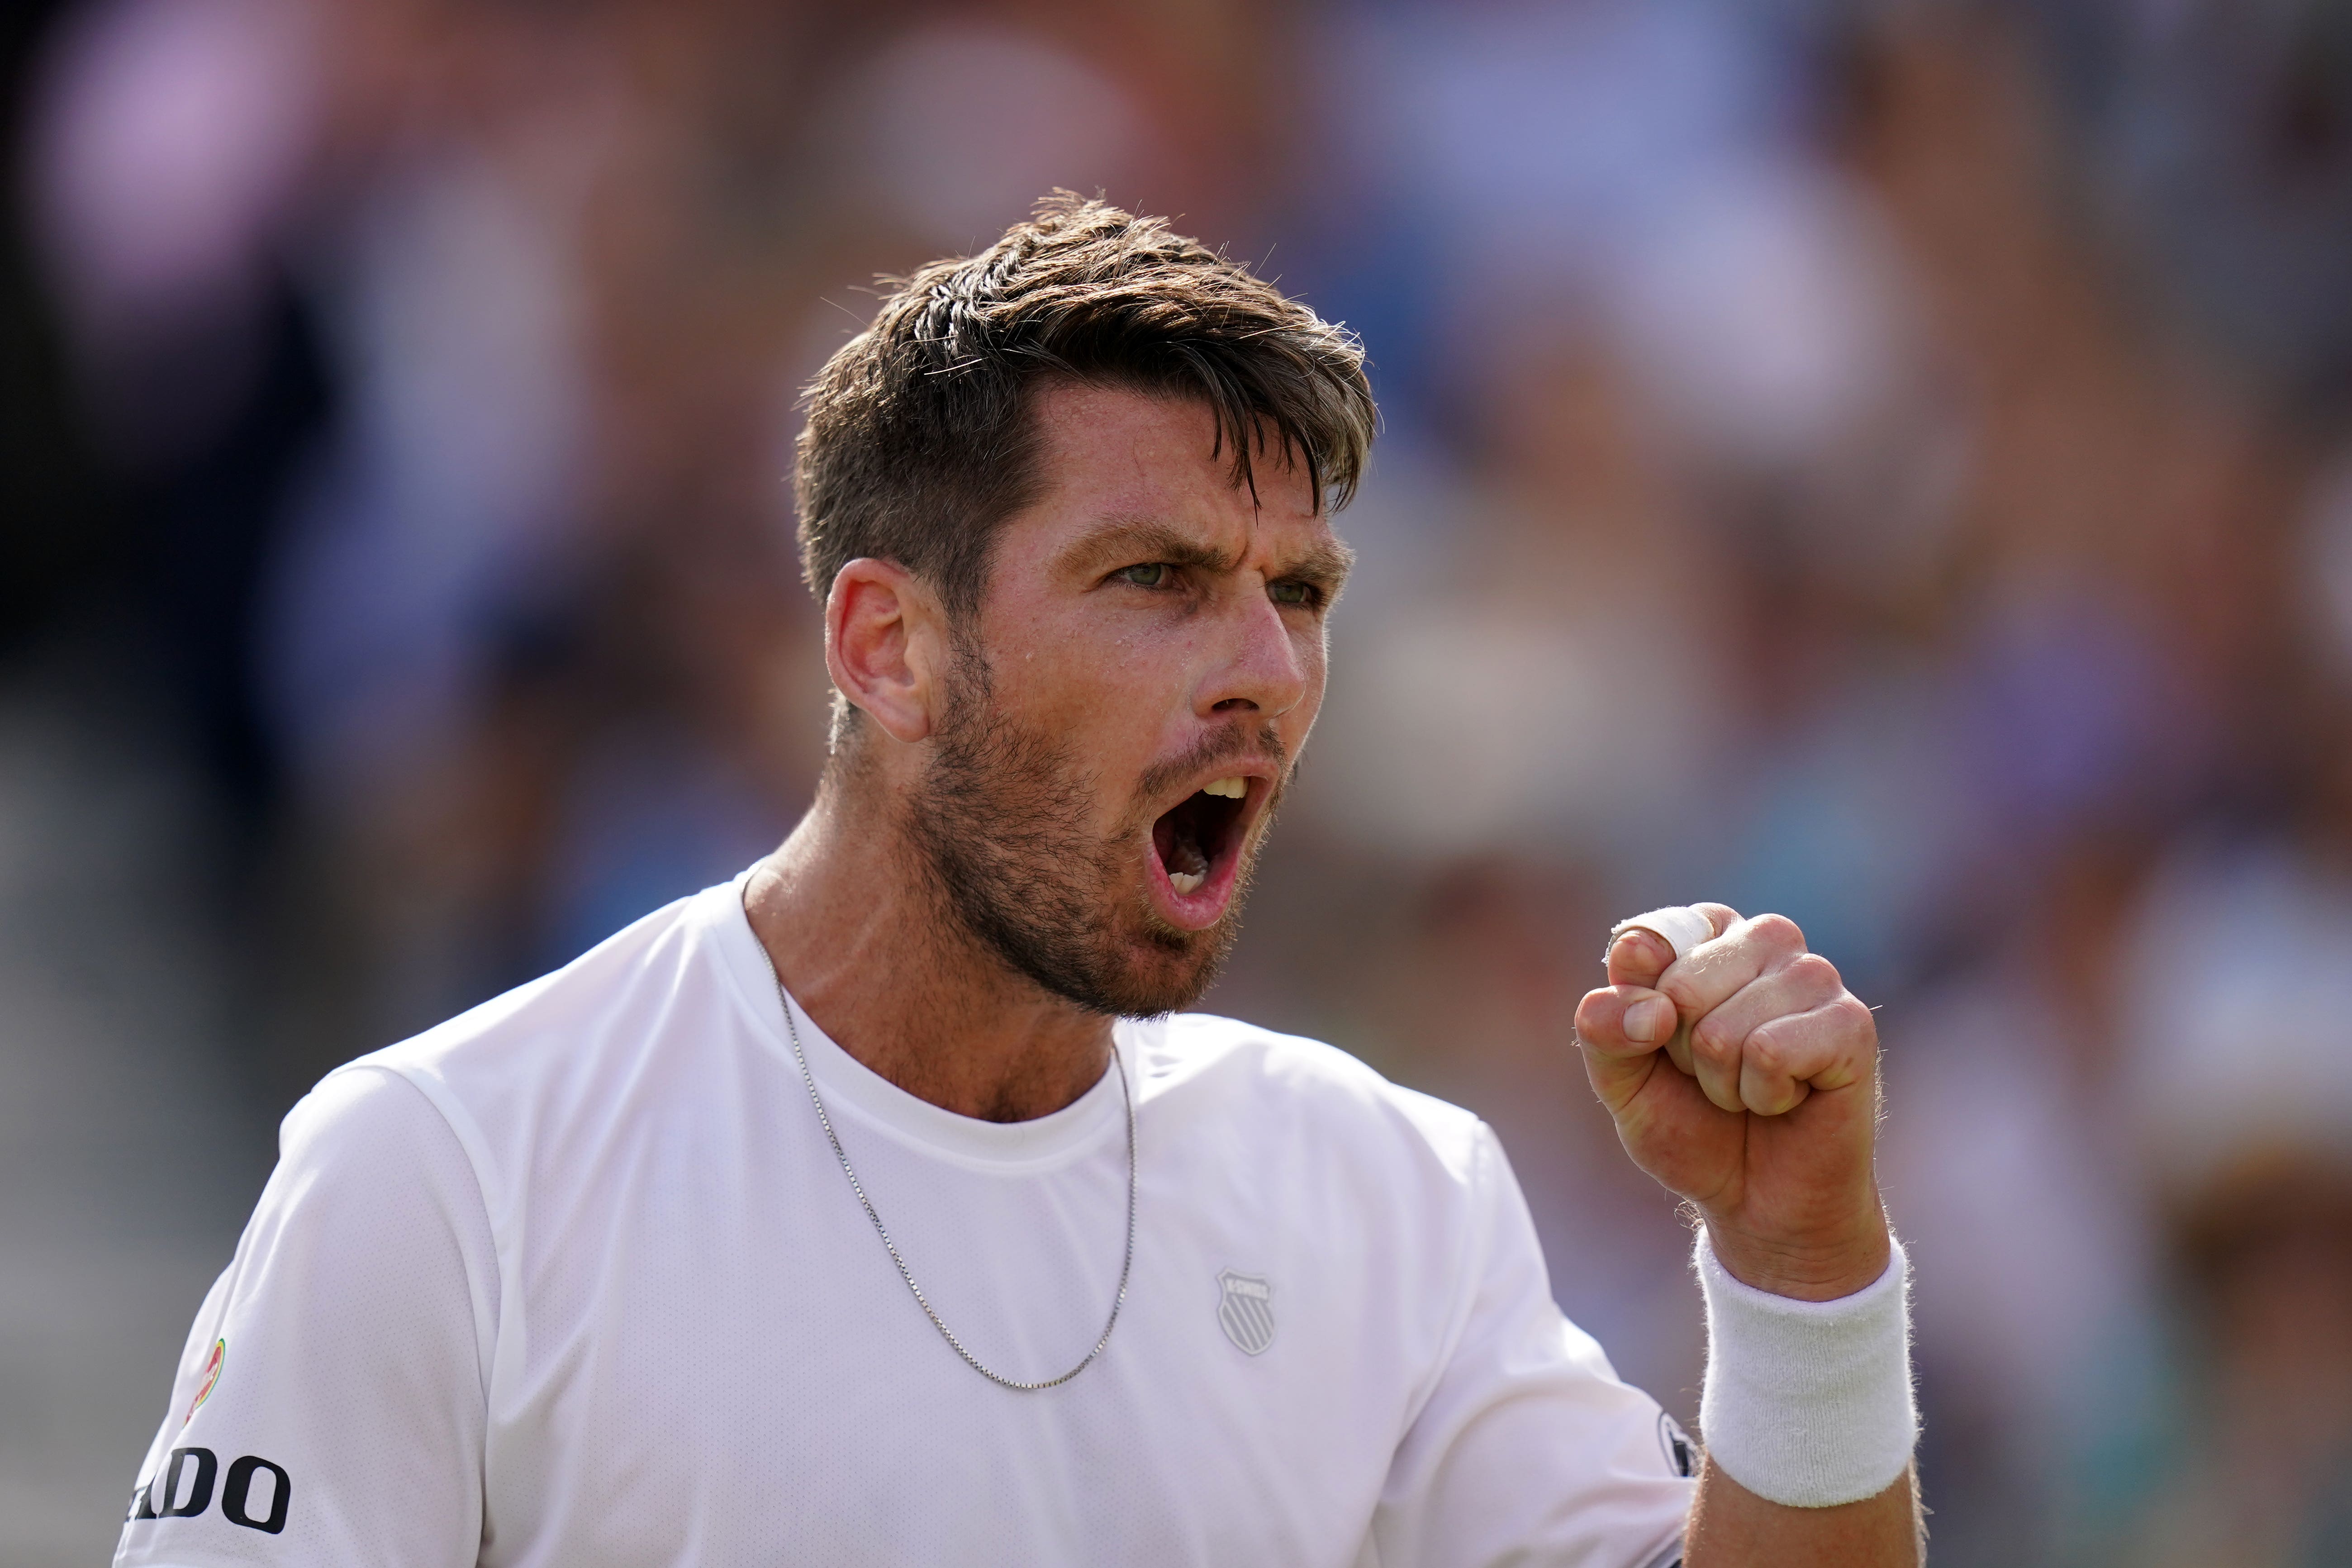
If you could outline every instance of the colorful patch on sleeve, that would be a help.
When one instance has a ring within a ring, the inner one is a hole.
[[[219,1381],[225,1363],[226,1340],[217,1340],[212,1350],[197,1391],[183,1422],[184,1429],[196,1411],[205,1401]]]

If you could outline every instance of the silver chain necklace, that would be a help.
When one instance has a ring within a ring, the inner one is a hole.
[[[1127,1120],[1128,1185],[1126,1242],[1118,1290],[1100,1336],[1078,1363],[1058,1376],[1033,1383],[1012,1379],[993,1371],[974,1356],[935,1310],[918,1283],[852,1167],[818,1092],[796,1027],[793,1005],[778,976],[778,991],[795,1058],[820,1123],[853,1190],[914,1299],[945,1341],[962,1361],[989,1380],[1010,1390],[1030,1392],[1050,1389],[1073,1380],[1097,1358],[1108,1342],[1124,1303],[1133,1257],[1137,1200],[1136,1123],[1131,1091],[1122,1058],[1114,1042],[1111,1054],[1119,1077]]]

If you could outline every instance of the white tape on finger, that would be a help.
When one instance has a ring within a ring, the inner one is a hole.
[[[1693,906],[1677,906],[1656,910],[1622,921],[1610,931],[1610,946],[1629,929],[1647,930],[1665,941],[1673,950],[1677,961],[1687,956],[1693,948],[1715,936],[1711,920],[1703,912]]]

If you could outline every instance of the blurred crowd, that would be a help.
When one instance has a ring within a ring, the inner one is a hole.
[[[794,574],[785,482],[797,388],[873,308],[872,279],[981,245],[1055,185],[1174,216],[1364,334],[1387,424],[1372,476],[1340,525],[1363,557],[1336,620],[1333,691],[1215,1008],[1328,1038],[1496,1123],[1538,1213],[1562,1304],[1673,1409],[1695,1405],[1701,1340],[1685,1228],[1617,1150],[1567,1041],[1611,918],[1696,897],[1790,914],[1880,1014],[1889,1089],[1882,1181],[1916,1265],[1927,1491],[1937,1563],[2291,1568],[2352,1563],[2352,13],[2320,0],[1149,0],[822,5],[801,0],[92,0],[26,8],[12,27],[17,203],[5,268],[5,657],[103,659],[205,778],[214,918],[232,936],[250,1092],[278,1107],[325,1068],[562,961],[644,911],[745,866],[789,830],[821,764],[825,691],[814,605]]]

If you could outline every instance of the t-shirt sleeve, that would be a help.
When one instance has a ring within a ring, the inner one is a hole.
[[[115,1560],[117,1565],[320,1564],[450,1568],[477,1563],[482,1538],[482,1461],[489,1358],[499,1308],[496,1253],[479,1185],[457,1137],[421,1090],[389,1070],[362,1065],[331,1074],[286,1118],[279,1161],[226,1268],[200,1309],[174,1381],[170,1406],[136,1482]]]
[[[1676,1561],[1694,1490],[1692,1452],[1680,1430],[1648,1394],[1620,1381],[1596,1342],[1568,1321],[1551,1299],[1547,1270],[1525,1200],[1491,1131],[1482,1127],[1474,1160],[1472,1232],[1466,1254],[1469,1300],[1433,1387],[1396,1451],[1372,1527],[1372,1554],[1381,1568],[1457,1568],[1506,1564],[1566,1568],[1655,1568]]]

